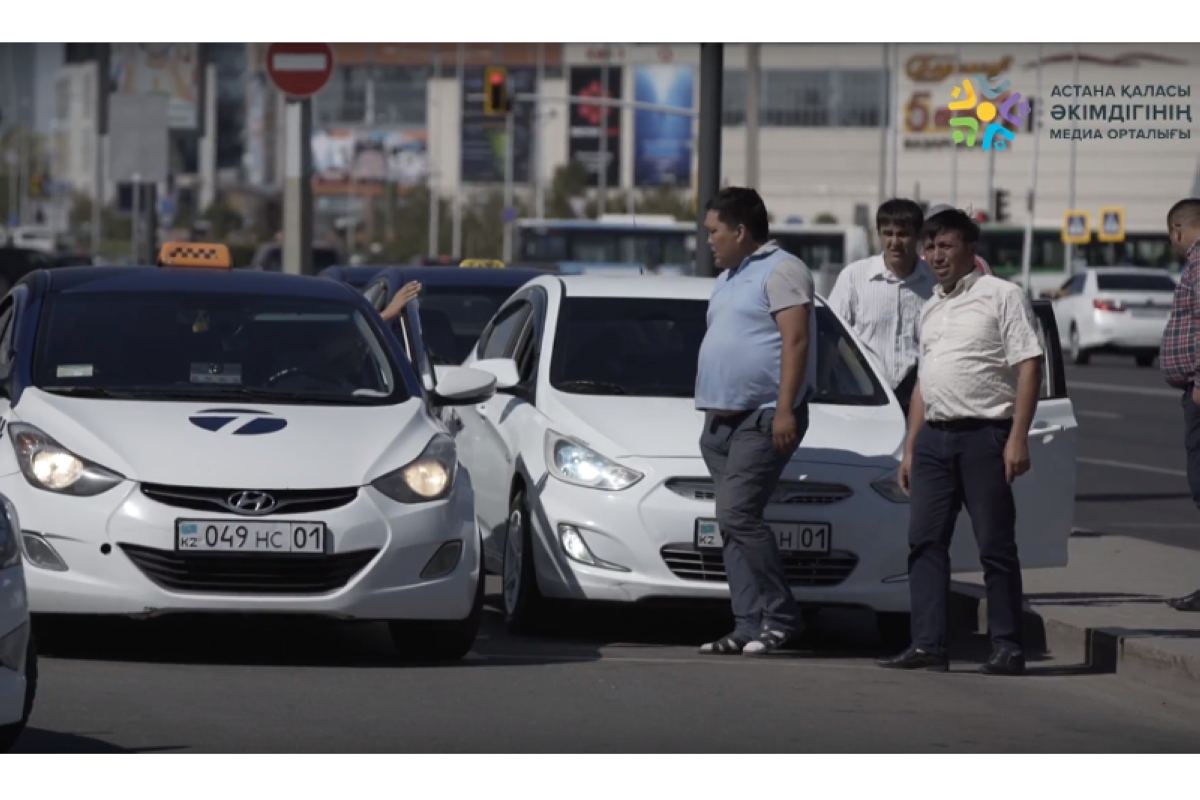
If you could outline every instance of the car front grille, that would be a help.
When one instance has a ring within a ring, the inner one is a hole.
[[[841,484],[783,480],[779,482],[769,501],[770,505],[811,504],[830,504],[840,502],[852,496],[854,491],[849,487]],[[666,481],[667,488],[679,495],[691,499],[705,501],[712,501],[716,498],[712,479],[696,478],[676,478]]]
[[[858,558],[855,554],[845,551],[833,551],[830,555],[824,556],[801,553],[781,553],[789,584],[793,586],[818,587],[835,586],[845,581],[857,566]],[[722,551],[697,550],[690,542],[665,545],[660,552],[669,569],[679,578],[685,580],[709,582],[723,582],[727,581]]]
[[[230,498],[244,490],[200,487],[189,487],[145,483],[140,486],[143,494],[159,503],[174,507],[205,511],[239,514],[246,516],[262,516],[244,511],[231,504]],[[302,490],[265,490],[276,503],[266,512],[275,515],[286,513],[292,515],[310,513],[334,509],[347,505],[357,497],[359,489],[345,488]]]
[[[185,553],[121,543],[120,548],[148,578],[163,589],[181,592],[277,595],[322,594],[341,589],[378,554],[378,548],[325,555],[289,554]]]

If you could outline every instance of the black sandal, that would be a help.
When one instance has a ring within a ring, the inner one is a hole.
[[[699,652],[703,654],[716,655],[740,655],[748,641],[734,634],[729,634],[714,642],[706,643],[699,648]]]
[[[767,629],[761,632],[751,643],[755,647],[743,647],[743,655],[750,657],[760,657],[768,655],[787,644],[794,635],[779,631]]]

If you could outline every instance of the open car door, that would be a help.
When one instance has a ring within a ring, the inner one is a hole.
[[[1028,439],[1031,469],[1013,483],[1017,511],[1016,538],[1022,568],[1066,567],[1068,560],[1068,544],[1073,524],[1076,475],[1077,424],[1067,391],[1062,349],[1052,303],[1047,300],[1037,300],[1032,303],[1037,322],[1040,342],[1044,351],[1042,388]],[[957,523],[951,550],[953,572],[977,572],[981,570],[978,549],[965,508]]]

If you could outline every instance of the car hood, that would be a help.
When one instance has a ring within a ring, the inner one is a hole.
[[[22,392],[13,420],[34,425],[69,450],[133,480],[187,486],[251,487],[261,489],[307,489],[360,486],[417,458],[437,430],[416,398],[393,406],[320,406],[204,401],[149,401],[72,398],[31,389]]]
[[[550,424],[561,433],[577,436],[602,453],[614,457],[679,458],[700,457],[699,441],[704,421],[704,413],[696,410],[692,398],[639,398],[565,394],[556,392],[547,407]],[[843,464],[865,462],[878,465],[880,458],[896,458],[901,451],[906,433],[906,421],[897,406],[871,407],[810,404],[810,423],[802,443],[800,457],[807,461]]]

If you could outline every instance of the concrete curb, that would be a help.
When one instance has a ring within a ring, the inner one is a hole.
[[[1091,627],[1053,617],[1052,610],[1037,610],[1026,602],[1024,620],[1026,647],[1031,655],[1053,654],[1056,658],[1074,661],[1097,673],[1114,673],[1123,678],[1162,689],[1200,696],[1200,638],[1182,638],[1169,632],[1123,628]],[[956,619],[973,633],[987,633],[987,601],[983,586],[954,582],[952,586]]]

